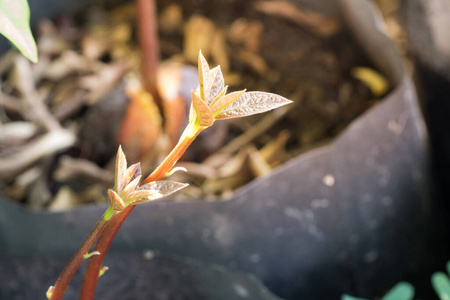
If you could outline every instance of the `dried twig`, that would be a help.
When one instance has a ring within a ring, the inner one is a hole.
[[[114,179],[112,172],[103,169],[98,166],[94,163],[88,160],[82,159],[77,159],[66,156],[61,159],[59,168],[55,171],[55,179],[59,181],[66,181],[74,179],[81,179],[104,183],[112,183]]]
[[[276,1],[259,1],[254,4],[255,9],[266,14],[277,16],[283,18],[292,22],[321,37],[328,37],[336,33],[340,29],[341,25],[338,18],[327,16],[302,8],[302,9],[297,5],[288,1],[282,0]]]
[[[15,62],[14,74],[17,88],[23,96],[24,104],[27,108],[25,112],[30,119],[38,125],[42,126],[49,131],[60,130],[62,129],[61,125],[49,111],[43,100],[43,96],[39,95],[35,88],[35,81],[33,77],[30,63],[26,59],[25,57],[19,56]]]
[[[46,134],[34,141],[29,143],[26,148],[14,155],[11,155],[0,159],[0,180],[9,180],[29,166],[31,165],[40,159],[72,145],[75,141],[75,137],[71,132],[64,130],[55,130]]]

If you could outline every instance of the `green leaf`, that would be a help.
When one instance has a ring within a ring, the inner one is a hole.
[[[364,298],[359,298],[344,294],[344,295],[341,296],[341,300],[368,300]]]
[[[450,300],[450,281],[448,277],[445,273],[441,272],[437,272],[432,275],[431,281],[435,291],[441,300]]]
[[[50,286],[47,291],[46,294],[47,299],[50,299],[52,295],[54,288],[54,286]]]
[[[414,287],[410,284],[406,282],[400,282],[394,286],[382,299],[383,300],[409,300],[413,299],[414,295]]]
[[[275,94],[263,92],[246,92],[238,99],[232,103],[214,118],[217,119],[227,119],[247,116],[264,112],[268,111],[293,102],[281,96]]]
[[[30,10],[26,0],[0,0],[0,32],[16,46],[26,58],[35,63],[38,62],[37,47],[31,32],[29,24],[30,18]]]
[[[450,276],[450,260],[448,263],[447,261],[446,268],[447,272]]]

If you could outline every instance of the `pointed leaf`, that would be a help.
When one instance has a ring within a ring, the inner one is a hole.
[[[209,103],[209,107],[212,108],[217,101],[218,101],[223,97],[224,97],[227,91],[228,87],[229,86],[226,86],[218,93],[217,94],[213,100]]]
[[[131,165],[126,171],[124,178],[124,184],[127,185],[133,180],[140,175],[142,175],[142,173],[140,163],[136,163],[136,164]]]
[[[192,91],[192,102],[191,111],[193,111],[194,120],[198,121],[200,126],[211,126],[214,121],[213,113],[212,112],[206,103],[200,98]]]
[[[224,88],[224,80],[222,72],[220,66],[218,66],[209,72],[212,74],[210,80],[212,84],[210,88],[209,89],[209,94],[206,96],[208,105],[212,102],[215,98]],[[217,69],[217,71],[212,72],[214,71],[213,70]]]
[[[116,159],[115,174],[115,186],[114,190],[118,193],[120,194],[122,191],[125,185],[125,181],[124,180],[126,176],[127,167],[127,163],[126,158],[121,146],[119,146]]]
[[[281,96],[275,94],[263,92],[246,92],[238,99],[230,105],[224,109],[221,113],[216,116],[215,115],[215,119],[227,119],[247,116],[264,112],[268,111],[293,102]]]
[[[203,99],[205,99],[204,88],[205,80],[206,78],[207,80],[210,69],[208,64],[205,58],[202,54],[200,49],[198,59],[199,84],[199,97]]]
[[[142,198],[129,203],[133,205],[151,201],[167,196],[189,185],[187,184],[172,181],[168,181],[164,180],[165,181],[160,181],[152,182],[148,184],[141,186],[142,190],[146,190],[150,192],[155,192],[148,197]]]
[[[121,196],[125,199],[129,198],[128,197],[127,195],[131,192],[135,190],[138,185],[140,181],[142,176],[141,175],[137,177],[126,186],[121,194]]]
[[[207,76],[208,77],[204,79],[204,83],[203,87],[204,91],[204,96],[202,99],[206,102],[204,103],[208,103],[208,99],[210,98],[211,90],[214,83],[216,77],[219,71],[220,66],[217,66],[209,71]]]
[[[108,199],[110,207],[113,207],[113,210],[116,211],[123,211],[125,208],[125,204],[124,202],[116,192],[110,189],[108,191]]]
[[[11,0],[7,1],[0,1],[0,33],[10,40],[20,51],[24,56],[33,62],[36,63],[38,59],[36,43],[35,42],[29,26],[30,16],[30,11],[29,6],[26,0]]]
[[[240,90],[242,91],[238,91],[230,93],[224,96],[213,103],[211,105],[211,110],[213,111],[214,115],[218,115],[226,108],[234,102],[239,98],[245,93],[245,90]]]

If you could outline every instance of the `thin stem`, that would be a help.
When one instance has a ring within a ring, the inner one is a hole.
[[[90,300],[94,299],[96,287],[98,282],[100,269],[101,269],[105,257],[115,236],[120,228],[123,222],[128,216],[134,208],[136,206],[128,206],[125,210],[120,213],[115,215],[110,221],[104,232],[100,237],[96,245],[95,249],[102,249],[99,255],[94,256],[90,259],[83,281],[83,283],[80,295],[80,300]]]
[[[80,296],[80,300],[90,300],[94,299],[95,292],[99,276],[99,273],[106,255],[114,238],[122,224],[129,215],[135,206],[128,206],[125,210],[115,215],[110,221],[108,225],[99,239],[95,248],[95,251],[99,251],[101,255],[96,255],[90,259],[84,278]],[[164,179],[167,174],[193,141],[204,128],[197,128],[192,135],[188,135],[193,128],[189,125],[175,147],[155,171],[146,178],[143,184]]]
[[[162,107],[162,103],[157,91],[157,73],[159,58],[159,46],[157,33],[156,12],[156,0],[137,0],[138,24],[138,35],[140,47],[142,54],[143,60],[142,75],[145,88],[153,97],[155,102],[161,110]]]
[[[204,128],[197,128],[191,136],[187,135],[192,129],[191,124],[189,124],[185,131],[182,135],[178,143],[165,159],[142,183],[142,185],[145,184],[163,179],[166,175],[173,167],[193,141]]]
[[[107,221],[102,217],[97,223],[96,225],[82,243],[76,252],[69,261],[60,275],[56,282],[52,293],[51,300],[62,300],[66,290],[73,276],[78,269],[81,264],[84,260],[84,255],[89,252],[94,243],[106,227]]]

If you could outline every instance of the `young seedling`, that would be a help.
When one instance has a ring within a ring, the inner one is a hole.
[[[127,168],[126,158],[120,147],[117,154],[115,174],[115,183],[114,188],[108,191],[109,206],[106,212],[69,262],[54,285],[47,292],[47,297],[52,300],[62,299],[69,282],[83,260],[90,259],[84,278],[80,299],[86,300],[93,299],[98,279],[107,270],[102,265],[105,256],[115,235],[123,222],[134,208],[138,204],[156,200],[173,193],[185,187],[188,184],[162,180],[178,169],[173,167],[200,132],[209,127],[217,120],[242,117],[265,112],[292,102],[278,95],[264,92],[254,92],[238,91],[227,94],[227,88],[219,65],[211,70],[206,60],[200,52],[198,61],[199,79],[199,85],[196,90],[192,92],[192,103],[189,118],[189,122],[178,143],[159,166],[141,182],[142,175],[139,163]],[[89,252],[96,240],[96,246],[93,252]]]

